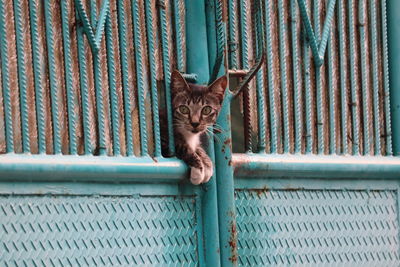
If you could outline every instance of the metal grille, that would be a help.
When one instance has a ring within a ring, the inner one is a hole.
[[[197,245],[197,233],[195,207],[193,199],[186,197],[175,198],[171,197],[141,197],[137,198],[121,197],[70,197],[62,196],[46,197],[24,196],[1,196],[0,201],[0,265],[5,266],[167,266],[198,266]]]
[[[1,80],[0,107],[0,153],[11,152],[22,153],[125,155],[129,156],[153,154],[157,156],[161,156],[158,107],[166,107],[170,111],[169,77],[172,68],[185,72],[185,13],[183,0],[146,1],[142,0],[100,1],[67,0],[55,1],[23,0],[25,1],[0,1]],[[172,123],[168,131],[172,135]]]
[[[382,191],[306,190],[287,191],[283,190],[236,190],[235,195],[237,218],[239,265],[244,266],[377,266],[398,266],[399,260],[399,235],[398,222],[397,191],[386,190]]]
[[[262,2],[263,25],[266,39],[266,62],[248,89],[243,92],[243,111],[246,147],[247,151],[265,151],[269,153],[296,153],[374,155],[392,155],[388,76],[386,0],[332,0],[328,1],[312,0],[275,0]],[[257,27],[261,27],[255,21],[258,0],[228,0],[228,31],[229,67],[232,73],[240,73],[240,70],[249,70],[256,60],[257,50]],[[252,136],[258,139],[258,147],[251,147]],[[310,28],[305,29],[306,16],[310,21]],[[312,28],[315,35],[314,41],[309,33]],[[300,5],[304,5],[304,12],[300,12]]]

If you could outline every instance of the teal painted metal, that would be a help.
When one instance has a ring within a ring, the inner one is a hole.
[[[400,2],[393,0],[388,0],[387,4],[388,30],[388,36],[389,68],[390,94],[391,96],[390,101],[392,124],[392,131],[386,133],[389,135],[391,134],[393,145],[393,154],[399,157],[400,153],[400,89],[400,75],[398,75],[400,70],[400,56],[398,52],[400,48],[400,18],[396,15],[400,10]],[[387,88],[385,91],[387,92]]]
[[[5,21],[6,17],[4,2],[0,0],[0,27],[1,49],[1,56],[2,78],[3,102],[4,102],[6,135],[6,151],[11,154],[14,150],[13,132],[12,117],[12,112],[10,80],[9,66],[8,45],[8,40]]]
[[[399,254],[399,247],[397,207],[398,190],[381,190],[377,191],[359,190],[266,190],[237,190],[235,201],[237,208],[237,212],[239,243],[239,266],[291,266],[295,265],[310,266],[332,266],[337,265],[350,266],[361,265],[372,266],[376,265],[397,266],[400,259]]]
[[[198,254],[199,247],[197,242],[199,226],[193,223],[200,216],[197,212],[195,203],[192,196],[183,196],[177,199],[173,196],[138,196],[133,198],[128,196],[99,197],[82,195],[74,197],[60,195],[50,196],[23,196],[11,197],[0,195],[1,217],[0,243],[3,248],[0,253],[0,264],[6,266],[11,264],[20,265],[45,265],[50,266],[87,265],[166,266],[201,266]],[[18,230],[11,230],[16,226]]]
[[[68,112],[69,134],[69,146],[70,154],[75,155],[77,154],[77,138],[76,134],[77,122],[77,116],[75,113],[76,109],[76,100],[73,85],[73,80],[71,52],[71,46],[69,24],[69,16],[68,11],[70,8],[70,4],[66,1],[62,1],[61,4],[62,13],[61,11],[62,19],[63,36],[64,52],[64,59],[66,74],[66,86],[68,102]]]
[[[22,2],[17,0],[18,1],[14,1],[14,14],[16,34],[17,53],[18,69],[18,82],[20,93],[20,108],[21,112],[22,132],[22,145],[24,153],[30,153],[30,146],[29,131],[30,133],[29,124],[29,118],[27,92],[27,76],[28,74],[26,68],[26,56],[24,52],[25,48],[25,40],[26,36],[23,31],[23,27]]]
[[[315,65],[319,67],[323,64],[323,60],[329,35],[331,28],[331,24],[335,7],[336,1],[338,0],[330,0],[329,3],[321,38],[319,42],[318,34],[314,34],[309,17],[307,13],[307,9],[305,0],[298,0],[300,11],[301,16],[304,22],[307,37],[309,40],[311,49],[313,53]]]
[[[240,177],[263,177],[280,178],[278,177],[289,178],[293,177],[300,178],[320,178],[333,179],[342,178],[365,179],[400,179],[400,158],[396,157],[360,156],[338,156],[328,155],[325,156],[317,155],[247,155],[234,154],[232,160],[232,164],[235,168],[235,176]]]
[[[187,177],[187,167],[182,161],[175,159],[160,158],[156,160],[150,157],[139,157],[133,160],[128,157],[84,156],[40,155],[8,155],[0,155],[0,181],[26,181],[27,179],[31,181],[76,181],[99,182],[173,182],[175,183]]]

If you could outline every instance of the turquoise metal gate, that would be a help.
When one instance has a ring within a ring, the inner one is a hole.
[[[400,106],[398,74],[400,60],[398,52],[400,32],[397,16],[400,6],[395,0],[277,0],[271,1],[213,0],[185,1],[181,0],[97,1],[69,0],[54,1],[20,0],[10,1],[0,0],[0,88],[0,177],[0,265],[9,266],[234,266],[302,265],[307,266],[399,266],[399,250]],[[188,80],[204,84],[228,72],[230,84],[218,122],[222,130],[208,146],[208,153],[215,162],[216,174],[209,183],[195,188],[187,182],[187,166],[174,157],[166,158],[161,155],[159,109],[164,110],[168,117],[169,153],[174,154],[172,131],[169,80],[172,69],[180,70]],[[243,146],[231,124],[235,118],[243,128]]]

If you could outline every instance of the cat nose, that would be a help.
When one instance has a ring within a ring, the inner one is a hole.
[[[198,127],[200,123],[198,122],[191,122],[191,124],[193,128],[197,128]]]

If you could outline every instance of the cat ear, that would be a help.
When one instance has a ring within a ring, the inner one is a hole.
[[[189,87],[186,81],[179,71],[175,70],[174,70],[171,75],[171,90],[172,94],[175,94],[182,91],[187,90],[188,90]]]
[[[219,98],[220,102],[221,103],[222,103],[225,91],[225,90],[227,87],[227,78],[226,76],[222,76],[215,81],[208,87],[209,91],[210,92],[214,94]]]

